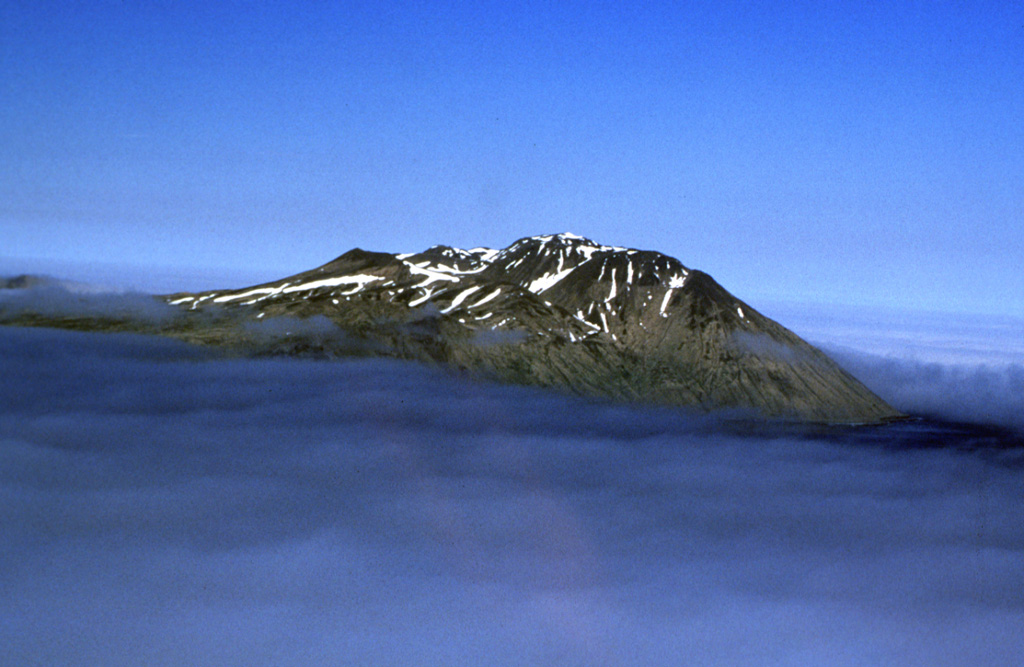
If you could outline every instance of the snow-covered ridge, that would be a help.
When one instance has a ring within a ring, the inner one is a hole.
[[[571,233],[561,233],[562,234],[532,236],[521,239],[496,254],[495,258],[515,255],[528,248],[535,248],[535,252],[539,255],[562,251],[567,253],[580,255],[589,260],[597,253],[606,252],[630,252],[627,248],[599,244],[587,238]]]
[[[311,272],[275,283],[234,291],[213,292],[176,298],[171,303],[195,308],[210,303],[227,306],[256,304],[294,294],[327,297],[337,306],[369,289],[391,301],[398,300],[413,308],[432,302],[438,304],[443,314],[467,312],[518,288],[538,296],[550,305],[548,293],[584,265],[599,262],[592,270],[601,293],[583,316],[582,312],[574,317],[589,328],[610,333],[609,317],[618,317],[627,295],[641,293],[642,306],[660,307],[659,314],[665,318],[673,292],[684,286],[688,272],[678,261],[657,253],[600,244],[578,234],[562,233],[522,238],[504,249],[477,247],[467,250],[438,244],[422,252],[391,255],[404,270],[396,274],[394,262],[361,267],[358,272],[342,275]],[[660,288],[655,303],[650,289]]]
[[[415,287],[426,287],[437,281],[459,282],[460,277],[479,273],[504,260],[515,257],[509,264],[508,268],[516,268],[528,260],[533,262],[545,257],[558,257],[557,270],[538,275],[520,287],[539,295],[554,286],[580,265],[590,260],[598,253],[635,252],[621,247],[598,244],[582,236],[571,233],[556,234],[526,237],[501,250],[484,247],[478,247],[467,250],[446,246],[434,246],[421,253],[404,253],[394,256],[406,265],[412,273],[424,276],[424,280]]]

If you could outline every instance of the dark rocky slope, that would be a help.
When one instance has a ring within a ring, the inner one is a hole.
[[[148,331],[259,354],[382,355],[436,362],[510,382],[553,387],[585,395],[625,400],[756,412],[766,416],[822,422],[861,423],[891,419],[900,415],[817,349],[730,294],[705,273],[685,268],[678,260],[655,252],[609,247],[569,234],[525,238],[502,250],[434,247],[420,253],[394,255],[355,249],[318,268],[273,282],[237,290],[221,290],[159,297],[177,308],[176,315],[156,322],[108,321],[104,327]]]

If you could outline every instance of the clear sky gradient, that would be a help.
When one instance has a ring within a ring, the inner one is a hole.
[[[1024,312],[1024,4],[1008,2],[567,3],[207,2],[14,2],[0,7],[0,257],[22,262],[118,262],[132,265],[241,271],[271,279],[318,265],[353,247],[398,252],[436,244],[503,247],[521,236],[569,230],[609,244],[660,250],[711,274],[742,299],[788,299],[961,312]]]

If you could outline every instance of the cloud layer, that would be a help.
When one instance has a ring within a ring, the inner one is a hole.
[[[521,388],[494,386],[420,366],[380,360],[337,361],[221,360],[170,341],[0,328],[0,526],[0,640],[12,662],[60,664],[583,664],[1012,664],[1024,648],[1024,505],[1024,472],[1016,452],[968,448],[999,443],[999,434],[950,429],[927,422],[860,431],[742,428],[674,411],[590,403]],[[913,370],[904,366],[872,379],[882,385]]]
[[[181,311],[156,299],[152,295],[115,288],[63,280],[46,276],[29,275],[6,278],[0,276],[0,321],[12,319],[25,314],[33,314],[49,317],[93,317],[119,319],[134,319],[149,323],[166,321],[178,315]]]
[[[907,413],[951,420],[1009,427],[1024,435],[1024,364],[999,365],[985,364],[948,364],[884,357],[845,350],[829,350],[830,354],[846,368],[868,386]]]

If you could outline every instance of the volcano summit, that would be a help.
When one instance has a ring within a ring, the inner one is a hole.
[[[552,387],[583,395],[631,401],[755,412],[770,417],[832,423],[867,423],[898,417],[898,413],[816,348],[727,292],[708,275],[658,252],[604,246],[574,234],[526,237],[501,250],[478,248],[465,250],[439,245],[418,253],[392,254],[354,249],[323,266],[276,281],[242,289],[157,296],[177,309],[175,316],[153,323],[75,321],[75,328],[131,329],[261,354],[378,355],[433,362],[507,382]],[[20,323],[70,326],[46,320]]]

